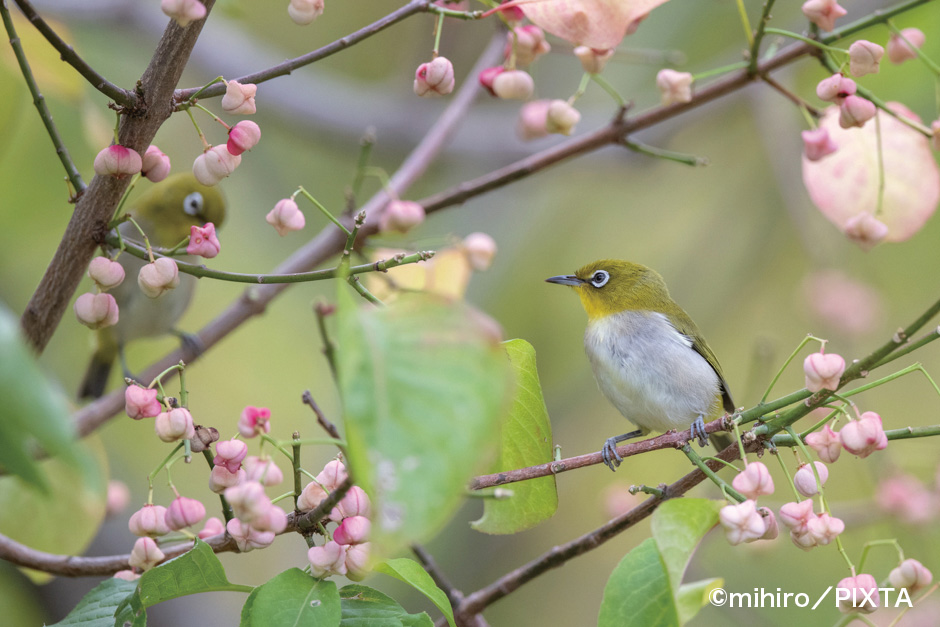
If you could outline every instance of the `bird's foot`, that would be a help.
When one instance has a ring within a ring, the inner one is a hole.
[[[617,436],[611,437],[607,439],[601,451],[603,462],[614,472],[623,460],[616,449],[618,444],[630,439],[641,436],[645,433],[641,430],[637,430]]]
[[[703,448],[708,445],[708,438],[705,429],[703,417],[699,416],[693,423],[690,430],[691,437],[698,440],[699,446]]]

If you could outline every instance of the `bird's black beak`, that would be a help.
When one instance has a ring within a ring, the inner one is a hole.
[[[563,285],[574,286],[578,286],[584,283],[583,280],[574,275],[561,275],[548,278],[546,282]]]

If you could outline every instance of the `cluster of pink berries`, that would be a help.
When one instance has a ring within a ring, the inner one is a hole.
[[[142,157],[138,152],[119,144],[112,144],[99,152],[94,161],[94,170],[96,174],[120,179],[130,175],[140,174],[153,182],[159,182],[165,179],[169,174],[171,167],[170,158],[154,145],[150,145]]]
[[[155,539],[175,531],[180,531],[199,523],[205,518],[206,510],[201,501],[177,495],[168,508],[159,505],[147,504],[130,516],[128,526],[131,532],[138,537],[131,552],[129,562],[132,570],[120,571],[113,576],[121,579],[132,580],[138,578],[141,572],[148,571],[166,558]]]
[[[353,485],[328,516],[329,520],[339,524],[332,532],[332,538],[323,544],[309,549],[308,556],[313,576],[320,578],[336,575],[345,576],[354,581],[360,581],[369,571],[370,545],[369,541],[371,504],[368,495],[358,486]],[[305,486],[297,501],[297,508],[303,512],[311,511],[321,504],[326,497],[347,479],[347,470],[340,460],[331,460],[315,479]]]

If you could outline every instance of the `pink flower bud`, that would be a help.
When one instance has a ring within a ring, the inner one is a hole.
[[[167,526],[172,530],[176,531],[196,524],[202,521],[205,517],[206,511],[204,506],[199,500],[178,496],[167,509],[165,515],[165,521]]]
[[[908,475],[899,475],[884,479],[879,483],[876,495],[876,501],[880,509],[892,516],[906,523],[915,525],[928,523],[935,518],[938,510],[938,497],[920,481],[915,477]]]
[[[198,0],[161,0],[161,10],[169,17],[176,21],[179,26],[184,28],[192,22],[202,19],[207,15],[206,7]]]
[[[242,159],[240,155],[233,155],[228,149],[226,145],[220,145],[209,148],[195,159],[192,172],[199,183],[208,186],[214,186],[230,175],[238,166]]]
[[[283,481],[283,473],[273,460],[268,458],[262,459],[256,456],[248,456],[243,460],[242,465],[246,473],[246,478],[251,481],[256,481],[267,487],[278,485]]]
[[[440,56],[427,63],[423,63],[417,68],[413,85],[413,92],[420,97],[438,97],[451,93],[454,88],[455,82],[453,65],[449,59]]]
[[[727,540],[730,544],[735,545],[745,542],[750,542],[761,538],[767,532],[767,524],[761,514],[757,512],[754,500],[747,500],[743,502],[725,506],[719,512],[720,521],[725,530]]]
[[[135,151],[118,144],[107,147],[99,152],[94,161],[94,173],[104,176],[112,176],[119,179],[131,175],[139,173],[142,167],[142,160],[139,154]]]
[[[882,46],[865,40],[858,40],[851,45],[849,49],[850,61],[850,71],[853,76],[859,77],[864,75],[877,73],[879,70],[880,61],[886,51]]]
[[[932,573],[917,560],[913,559],[906,559],[889,573],[889,581],[894,588],[906,588],[913,593],[930,585],[932,581]]]
[[[125,277],[125,271],[121,264],[106,257],[98,256],[93,259],[89,264],[88,275],[95,283],[102,292],[113,288],[121,284]]]
[[[155,432],[162,441],[167,442],[172,442],[183,439],[191,439],[195,434],[192,416],[188,410],[184,408],[174,408],[166,412],[161,412],[155,419]]]
[[[841,127],[846,129],[854,127],[861,128],[865,123],[876,115],[877,111],[876,106],[870,101],[859,96],[850,95],[846,97],[840,105],[840,114],[839,123]]]
[[[795,530],[790,530],[790,538],[794,545],[804,551],[809,551],[817,546],[817,542],[815,536],[807,530],[807,531],[800,533]]]
[[[311,574],[315,577],[320,578],[334,574],[339,575],[347,575],[347,568],[345,562],[348,547],[339,545],[334,541],[329,541],[321,546],[315,546],[309,549],[307,554],[311,567]]]
[[[840,355],[832,353],[826,354],[821,352],[808,355],[804,361],[805,386],[808,390],[815,393],[824,388],[834,391],[838,388],[840,379],[845,369],[845,361]]]
[[[844,225],[843,229],[846,236],[863,250],[867,252],[886,238],[889,232],[888,226],[869,213],[861,213],[849,219]]]
[[[328,493],[321,484],[316,481],[311,481],[303,489],[297,500],[297,508],[302,512],[310,511],[316,508],[328,495]]]
[[[73,306],[73,310],[78,321],[86,327],[95,330],[115,325],[119,318],[119,308],[113,296],[106,293],[84,293],[77,298]]]
[[[805,444],[816,451],[822,461],[826,463],[834,463],[839,457],[841,453],[841,442],[837,433],[836,434],[827,423],[822,430],[808,434],[804,439]]]
[[[817,486],[816,477],[812,467],[808,464],[802,464],[795,474],[794,479],[794,484],[798,492],[802,495],[808,497],[813,496],[819,492],[819,487],[825,484],[828,478],[828,469],[826,465],[817,461],[813,463],[819,475],[820,484]]]
[[[239,420],[238,427],[239,432],[243,438],[252,438],[262,433],[268,433],[270,430],[270,409],[261,407],[247,406],[242,412]]]
[[[128,524],[129,529],[134,535],[141,536],[156,537],[164,535],[170,532],[170,529],[165,522],[166,508],[158,505],[147,504],[130,516]]]
[[[290,17],[297,25],[306,25],[311,23],[323,13],[325,7],[324,0],[291,0],[287,10]]]
[[[244,120],[235,124],[229,131],[229,138],[226,145],[228,152],[233,155],[240,155],[254,147],[260,140],[261,133],[259,125],[252,121],[248,120]]]
[[[216,444],[216,455],[213,460],[214,466],[223,466],[231,473],[236,473],[241,466],[241,463],[247,454],[248,447],[246,443],[240,440],[234,439],[221,441]]]
[[[273,226],[280,236],[284,236],[289,232],[303,229],[305,225],[305,217],[294,200],[290,198],[279,200],[273,209],[266,215],[266,221]]]
[[[379,231],[386,232],[392,230],[405,233],[415,226],[423,222],[425,215],[425,211],[422,205],[416,202],[399,200],[391,200],[379,216]]]
[[[845,77],[840,73],[836,73],[822,80],[817,84],[816,91],[818,97],[822,100],[827,102],[840,103],[849,96],[855,95],[857,88],[855,81],[849,78]]]
[[[860,418],[851,421],[840,430],[839,437],[843,446],[849,453],[864,458],[876,451],[881,450],[887,447],[888,441],[882,426],[882,419],[877,413],[869,411],[863,413]]]
[[[516,129],[518,135],[522,140],[527,141],[547,136],[548,132],[546,127],[547,123],[548,109],[552,101],[543,99],[527,102],[521,107]]]
[[[157,389],[145,389],[135,384],[127,387],[125,391],[125,409],[128,416],[136,420],[144,418],[155,417],[163,410],[162,406],[157,399],[158,393]]]
[[[855,612],[870,613],[879,607],[879,594],[878,585],[874,577],[869,574],[861,574],[854,577],[847,577],[838,582],[836,589],[836,601],[841,613],[850,613]]]
[[[264,515],[271,506],[271,502],[265,493],[263,487],[260,483],[252,481],[246,481],[235,486],[225,489],[224,494],[237,518],[246,523],[251,524],[255,518]]]
[[[839,5],[836,0],[807,0],[802,6],[802,11],[807,18],[821,29],[825,31],[832,31],[835,27],[835,20],[847,14],[846,10]]]
[[[917,57],[916,49],[922,48],[925,42],[925,35],[920,29],[914,28],[907,28],[900,31],[900,36],[893,33],[887,45],[887,52],[889,60],[894,64],[900,64],[906,61]]]
[[[353,516],[343,520],[333,533],[333,540],[340,545],[348,545],[359,544],[367,541],[371,526],[369,519],[363,516]]]
[[[495,96],[502,99],[522,100],[526,100],[530,98],[534,91],[534,82],[531,76],[527,73],[521,70],[507,70],[498,74],[492,81],[492,90]]]
[[[507,41],[504,51],[504,57],[509,60],[515,47],[515,59],[517,67],[525,68],[532,64],[537,58],[551,51],[551,45],[546,41],[544,33],[537,25],[518,26],[507,34]]]
[[[218,255],[220,248],[220,243],[216,235],[214,223],[209,222],[203,226],[191,225],[190,240],[186,250],[188,254],[201,256],[205,258],[213,258]]]
[[[827,129],[820,128],[801,132],[804,146],[804,154],[809,161],[818,161],[827,156],[835,152],[838,148],[837,144],[832,140]]]
[[[165,154],[156,145],[150,145],[144,155],[142,161],[141,174],[152,182],[159,182],[165,179],[168,175],[171,169],[171,165],[170,158]]]
[[[579,60],[585,72],[591,74],[599,74],[604,68],[608,60],[613,57],[615,50],[611,49],[598,51],[586,46],[576,46],[573,52]]]
[[[331,492],[341,485],[349,477],[345,465],[339,459],[334,459],[327,463],[315,479],[327,490]]]
[[[106,516],[113,516],[123,511],[128,505],[130,501],[130,492],[128,486],[123,482],[119,480],[110,480],[107,485],[106,502]]]
[[[286,529],[287,523],[287,518],[285,512],[279,507],[272,505],[259,515],[254,517],[251,523],[251,527],[260,531],[269,531],[276,534],[281,533]]]
[[[484,69],[480,72],[478,79],[480,83],[492,96],[497,96],[493,88],[493,84],[496,77],[504,72],[505,68],[502,66],[495,66]]]
[[[221,534],[225,532],[225,525],[218,517],[209,517],[206,521],[202,530],[198,533],[198,537],[203,540]]]
[[[567,101],[558,99],[551,102],[548,108],[546,118],[546,130],[550,133],[566,135],[570,135],[581,118],[581,114],[572,106]]]
[[[780,522],[794,533],[799,534],[805,534],[808,530],[808,523],[811,518],[815,517],[813,510],[813,503],[811,498],[800,502],[789,502],[780,507]]]
[[[732,481],[732,487],[749,499],[755,500],[760,496],[773,494],[774,490],[774,483],[767,467],[762,462],[756,461],[748,464],[743,471],[737,474]]]
[[[485,271],[490,267],[497,251],[497,247],[495,242],[492,237],[485,233],[479,232],[469,234],[465,237],[460,246],[466,256],[469,263],[472,269],[478,271]]]
[[[121,579],[127,581],[135,581],[140,578],[141,575],[133,572],[132,570],[122,570],[117,572],[112,576],[117,579]]]
[[[331,512],[329,518],[334,521],[338,522],[350,517],[357,516],[369,517],[371,510],[371,505],[368,495],[358,486],[352,486],[339,503]]]
[[[264,548],[272,544],[276,536],[274,532],[257,530],[237,518],[232,518],[226,525],[226,530],[235,542],[237,547],[240,552],[248,552],[257,548]]]
[[[828,544],[844,531],[845,525],[841,519],[833,517],[826,513],[822,513],[808,520],[808,533],[812,535],[817,545],[824,546]]]
[[[172,259],[165,257],[159,257],[154,262],[143,265],[138,275],[138,285],[145,295],[151,298],[157,298],[165,292],[178,286],[179,282],[179,274],[178,267]]]
[[[221,105],[224,111],[230,114],[242,115],[255,113],[256,109],[255,98],[258,87],[254,84],[241,84],[237,81],[234,80],[226,82],[226,92],[221,101]]]
[[[693,82],[693,76],[687,72],[680,72],[670,69],[663,69],[658,72],[656,79],[657,86],[661,93],[661,102],[663,106],[667,106],[678,103],[686,103],[691,101],[692,97],[691,87]]]
[[[345,576],[353,581],[361,581],[371,570],[370,554],[371,550],[371,542],[364,543],[346,546],[345,565],[347,571]]]
[[[220,495],[226,489],[240,484],[247,480],[245,469],[239,469],[236,473],[232,473],[224,466],[214,466],[210,473],[209,484],[210,491]]]
[[[154,540],[149,537],[142,537],[137,539],[131,552],[129,560],[129,564],[134,568],[146,571],[154,567],[165,558],[164,554],[159,548]]]
[[[773,511],[766,507],[760,507],[757,511],[764,519],[765,524],[767,528],[766,532],[759,538],[763,540],[772,540],[777,538],[779,534],[779,530],[777,521]]]

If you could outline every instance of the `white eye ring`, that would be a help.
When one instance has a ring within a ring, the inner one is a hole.
[[[594,287],[598,288],[602,287],[608,283],[610,276],[608,272],[604,270],[597,270],[593,275],[590,280],[590,282]]]
[[[184,213],[191,216],[198,216],[202,210],[204,202],[202,194],[199,192],[192,192],[184,198],[183,209]]]

